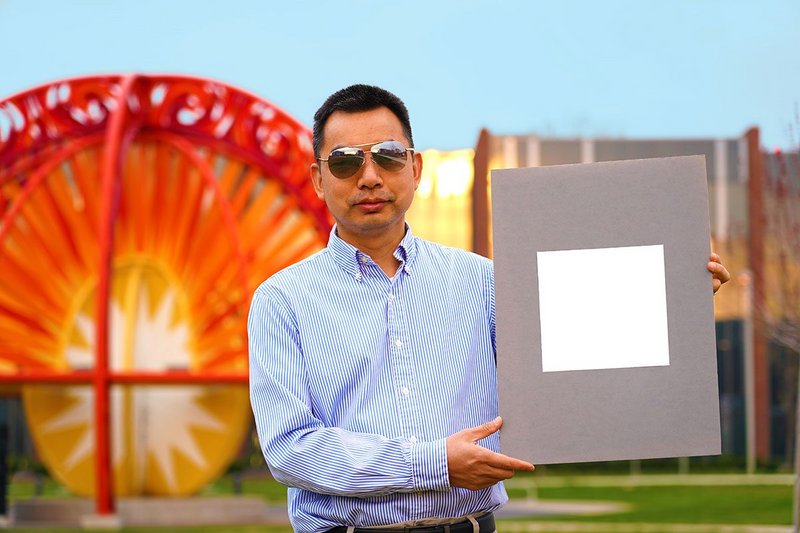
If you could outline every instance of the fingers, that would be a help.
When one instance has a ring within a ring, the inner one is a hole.
[[[728,270],[721,264],[719,264],[720,270],[720,272],[718,272],[720,281],[723,283],[730,281],[731,277],[731,276]]]
[[[498,453],[489,451],[491,457],[487,458],[487,464],[495,468],[514,471],[532,471],[535,469],[534,465],[528,462]]]
[[[486,448],[476,446],[477,461],[491,468],[500,470],[517,471],[532,471],[535,467],[531,463],[496,452],[490,450]]]
[[[477,441],[496,433],[502,425],[502,419],[498,417],[493,420],[479,426],[465,429],[448,437],[446,441],[446,450],[450,482],[452,486],[467,488],[474,490],[487,487],[505,479],[512,477],[516,471],[531,471],[535,469],[531,463],[501,454],[479,445]]]
[[[483,488],[487,486],[490,486],[498,482],[512,478],[516,474],[514,470],[501,469],[493,467],[486,465],[481,472],[477,473],[473,482],[477,488]]]
[[[514,470],[510,470],[488,467],[487,472],[491,479],[498,481],[512,478],[516,472]]]
[[[487,487],[503,480],[512,478],[517,471],[531,471],[535,468],[532,464],[481,448],[473,445],[473,448],[481,450],[468,467],[458,472],[454,469],[450,469],[451,482],[452,486],[458,486],[475,490]]]
[[[707,268],[713,275],[712,285],[714,294],[718,291],[722,284],[727,283],[732,277],[726,267],[722,264],[721,259],[718,254],[711,252],[707,266]]]
[[[535,468],[531,463],[494,452],[485,448],[479,447],[479,448],[485,456],[481,458],[483,462],[497,468],[515,471],[518,470],[531,471]],[[502,417],[498,416],[493,420],[476,427],[466,429],[462,432],[474,443],[499,431],[503,424]]]
[[[489,436],[499,431],[502,426],[502,418],[498,416],[493,420],[478,426],[464,430],[464,431],[474,443],[475,442]]]
[[[723,264],[716,261],[709,261],[707,264],[707,269],[711,272],[717,277],[724,282],[729,281],[730,275],[727,269]]]

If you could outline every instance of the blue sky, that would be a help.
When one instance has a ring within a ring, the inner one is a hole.
[[[371,1],[366,0],[208,1],[158,1],[0,0],[0,98],[57,78],[108,72],[170,72],[211,77],[254,91],[310,126],[314,111],[328,94],[350,83],[363,82],[384,86],[403,98],[410,109],[417,147],[447,149],[473,146],[481,126],[499,134],[532,133],[549,136],[676,137],[723,137],[740,135],[749,125],[760,125],[766,147],[793,145],[789,126],[794,123],[800,101],[800,0],[676,0],[671,2],[566,0],[555,2],[483,0]]]

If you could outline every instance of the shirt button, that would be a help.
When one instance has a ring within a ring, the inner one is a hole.
[[[406,387],[403,387],[401,390],[401,391],[404,396],[408,396],[410,394],[410,390]]]
[[[414,436],[412,436],[409,438],[409,442],[412,444],[416,444],[417,440],[418,439]]]
[[[393,293],[389,293],[388,295],[388,299],[389,301],[393,301],[395,297]]]
[[[402,341],[398,339],[398,340],[395,341],[395,345],[397,348],[401,348],[403,345]]]
[[[363,263],[367,263],[369,262],[369,258],[366,256],[362,256],[361,255],[360,260]]]
[[[362,276],[360,272],[355,274],[355,279],[360,280]]]

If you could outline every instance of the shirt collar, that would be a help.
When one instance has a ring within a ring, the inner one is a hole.
[[[328,244],[328,249],[332,254],[335,262],[348,274],[358,280],[362,280],[362,265],[371,262],[371,258],[352,245],[346,242],[339,237],[334,226],[331,231]],[[410,227],[406,223],[406,233],[393,254],[401,264],[401,268],[410,275],[417,253],[417,243]]]

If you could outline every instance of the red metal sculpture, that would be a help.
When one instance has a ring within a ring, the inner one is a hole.
[[[92,385],[94,406],[94,490],[99,514],[113,512],[113,471],[127,478],[116,491],[185,493],[196,489],[204,477],[182,482],[175,450],[151,449],[137,441],[134,431],[155,426],[139,420],[146,411],[151,419],[157,410],[148,407],[158,395],[133,386],[230,384],[238,406],[246,405],[246,317],[251,292],[264,277],[323,246],[332,223],[306,176],[313,157],[309,130],[267,101],[216,81],[176,76],[113,75],[59,81],[30,90],[0,102],[0,382],[24,384],[27,416],[40,445],[47,435],[73,435],[65,449],[42,454],[65,483],[86,488],[63,472],[84,470],[92,426],[80,422],[81,393],[69,387]],[[179,440],[189,447],[177,455],[206,466],[212,476],[222,467],[207,456],[230,453],[230,446],[212,435],[206,456],[187,425]],[[210,433],[221,432],[225,417],[198,393],[186,404]],[[128,457],[112,467],[109,414],[113,408],[121,413],[116,427],[124,426],[116,454]],[[61,385],[62,396],[35,385],[44,383]],[[112,384],[124,390],[115,401],[109,401]],[[69,404],[55,414],[48,411],[52,402]]]

